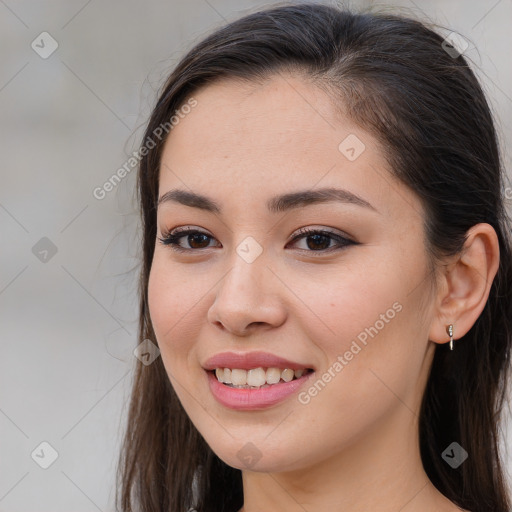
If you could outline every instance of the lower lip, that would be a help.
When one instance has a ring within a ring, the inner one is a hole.
[[[309,372],[301,377],[288,382],[282,382],[260,389],[236,388],[229,387],[218,381],[217,377],[211,372],[207,372],[210,390],[218,402],[229,408],[239,410],[254,410],[266,408],[281,402],[298,391],[315,372]]]

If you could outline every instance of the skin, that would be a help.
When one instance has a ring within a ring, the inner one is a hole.
[[[471,228],[462,256],[445,261],[432,274],[424,238],[424,212],[415,193],[392,177],[376,138],[336,112],[327,94],[298,76],[280,75],[258,84],[227,80],[208,85],[193,95],[199,104],[172,131],[164,147],[160,177],[159,197],[171,189],[182,188],[209,196],[223,208],[219,215],[176,203],[161,203],[157,214],[158,236],[179,226],[192,226],[212,237],[201,244],[185,236],[178,243],[191,251],[179,254],[157,240],[148,286],[151,318],[166,371],[188,415],[214,452],[226,463],[243,471],[244,512],[271,511],[313,512],[326,510],[398,512],[461,511],[432,485],[422,467],[418,439],[419,408],[436,344],[449,342],[446,325],[454,324],[454,357],[457,357],[457,340],[469,330],[482,311],[499,264],[498,242],[494,230],[485,223]],[[316,368],[316,381],[344,354],[362,331],[376,323],[397,302],[401,308],[307,405],[298,401],[297,394],[270,408],[254,411],[235,411],[220,405],[211,394],[201,364],[216,353],[227,351],[266,351]],[[277,214],[266,211],[266,201],[274,195],[329,186],[346,189],[366,199],[376,210],[353,204],[334,203],[316,204]],[[309,226],[348,235],[359,244],[323,252],[315,247],[336,247],[336,240],[327,239],[324,246],[307,237],[291,242],[298,229]],[[350,134],[356,134],[366,148],[356,160],[350,162],[337,147]],[[235,250],[250,235],[262,246],[263,254],[248,264]],[[250,442],[260,459],[249,468],[236,453]]]

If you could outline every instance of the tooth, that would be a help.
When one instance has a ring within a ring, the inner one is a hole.
[[[259,368],[249,370],[247,373],[247,384],[251,386],[262,386],[266,381],[266,373],[263,368],[259,367]]]
[[[290,369],[284,369],[281,374],[281,378],[286,382],[288,382],[292,380],[294,376],[294,370]]]
[[[247,371],[243,369],[232,369],[231,372],[231,376],[232,384],[236,386],[237,385],[246,385],[247,383]]]
[[[266,382],[269,384],[277,384],[280,380],[281,376],[281,372],[282,371],[277,368],[268,368],[266,372]]]
[[[267,387],[270,385],[279,383],[281,379],[285,382],[290,382],[294,377],[299,378],[305,373],[304,369],[293,370],[288,368],[283,370],[276,368],[267,368],[260,367],[246,371],[243,369],[217,368],[215,372],[217,379],[221,382],[235,386],[244,388],[255,387]]]

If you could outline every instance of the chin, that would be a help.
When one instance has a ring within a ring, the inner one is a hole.
[[[281,442],[279,450],[275,444],[256,440],[250,441],[245,438],[244,441],[236,441],[232,439],[227,441],[227,445],[215,443],[209,445],[214,452],[223,462],[232,467],[243,471],[266,472],[280,472],[300,469],[301,465],[294,458],[299,452],[295,447],[287,446],[283,446]],[[304,458],[304,453],[300,451],[300,460],[303,462]]]

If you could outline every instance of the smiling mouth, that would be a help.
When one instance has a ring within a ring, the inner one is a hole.
[[[308,368],[302,369],[279,368],[273,367],[266,368],[262,367],[247,370],[243,369],[219,368],[210,371],[211,374],[215,375],[218,381],[228,387],[240,389],[263,389],[277,384],[289,382],[301,378],[314,370]]]

